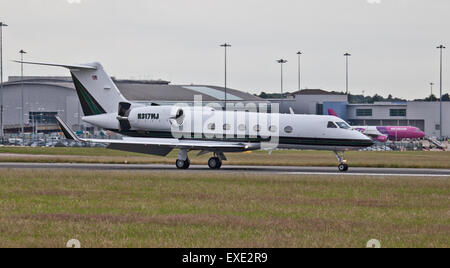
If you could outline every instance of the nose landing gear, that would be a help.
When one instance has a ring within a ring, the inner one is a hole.
[[[340,164],[339,164],[338,168],[340,172],[347,172],[349,169],[349,167],[347,163],[347,160],[345,160],[344,153],[345,152],[334,152]]]
[[[350,167],[346,164],[340,164],[339,167],[338,166],[340,172],[347,172],[349,168]]]

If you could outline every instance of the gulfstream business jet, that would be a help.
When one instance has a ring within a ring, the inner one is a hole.
[[[85,116],[82,120],[97,127],[119,133],[125,137],[121,140],[83,139],[77,136],[61,118],[56,117],[66,138],[81,142],[104,143],[111,149],[155,155],[166,156],[174,149],[180,150],[175,166],[179,169],[188,169],[190,165],[188,151],[199,151],[199,155],[212,154],[208,162],[210,169],[220,169],[223,161],[227,160],[225,153],[242,152],[264,149],[330,150],[334,152],[339,162],[339,171],[344,172],[349,169],[343,152],[373,146],[373,141],[358,131],[354,130],[342,119],[332,116],[302,115],[255,112],[247,110],[225,111],[221,108],[183,105],[164,106],[131,102],[124,97],[100,63],[76,65],[66,65],[42,63],[24,62],[23,63],[69,68]]]

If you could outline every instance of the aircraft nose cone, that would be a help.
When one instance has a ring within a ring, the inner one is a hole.
[[[362,145],[366,147],[370,147],[374,145],[375,145],[375,141],[370,138],[367,136],[363,134],[358,132],[359,136],[361,137]]]

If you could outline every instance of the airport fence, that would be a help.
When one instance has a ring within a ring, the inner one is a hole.
[[[0,137],[0,145],[5,146],[35,147],[95,147],[102,148],[107,147],[103,144],[95,143],[88,143],[78,142],[71,140],[67,140],[63,135],[54,133],[52,134],[44,134],[41,133],[37,134],[6,134],[2,137]],[[404,141],[400,142],[394,142],[380,143],[378,142],[373,146],[369,148],[363,149],[363,151],[419,151],[431,149],[431,144],[423,141]],[[84,133],[79,135],[80,137],[88,139],[121,139],[123,136],[116,134],[108,135]],[[443,142],[448,146],[449,143],[448,139]]]
[[[71,140],[67,140],[64,136],[57,134],[6,134],[2,137],[0,137],[0,145],[5,146],[32,147],[96,147],[100,148],[107,147],[103,144],[95,143],[89,143],[79,142]],[[119,135],[103,135],[87,134],[83,134],[79,136],[83,138],[94,139],[119,139],[122,137]]]

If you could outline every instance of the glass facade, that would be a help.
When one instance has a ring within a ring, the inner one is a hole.
[[[57,123],[55,116],[59,113],[55,112],[29,112],[29,120],[32,124],[35,123],[42,125],[56,125]]]
[[[356,116],[362,117],[366,117],[374,115],[373,114],[372,109],[357,109],[356,112]]]
[[[406,109],[390,109],[390,116],[393,117],[405,117],[407,114]]]

